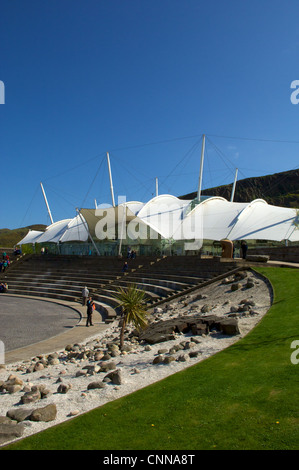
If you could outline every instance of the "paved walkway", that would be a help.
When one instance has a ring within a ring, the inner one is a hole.
[[[95,336],[109,327],[109,324],[104,323],[101,313],[96,310],[93,314],[93,327],[86,327],[86,308],[75,302],[70,302],[30,296],[23,296],[11,294],[1,294],[1,296],[10,297],[19,302],[20,308],[24,306],[24,302],[28,301],[32,299],[45,302],[45,305],[43,313],[46,322],[47,314],[47,303],[58,305],[72,309],[76,312],[77,316],[76,324],[72,327],[67,327],[67,331],[57,334],[42,341],[34,342],[34,337],[32,336],[27,339],[31,344],[5,353],[5,364],[11,364],[11,363],[30,359],[38,355],[47,354],[64,349],[67,344],[71,344],[84,342],[88,337]],[[30,329],[27,329],[25,334],[30,335]],[[42,328],[42,323],[40,323],[40,328]],[[69,318],[67,321],[69,325]]]

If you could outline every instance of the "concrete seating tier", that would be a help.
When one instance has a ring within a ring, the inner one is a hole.
[[[81,302],[82,287],[87,286],[106,322],[113,321],[119,312],[118,303],[114,296],[117,289],[133,283],[145,291],[148,308],[154,306],[183,294],[218,276],[226,273],[236,268],[235,262],[222,263],[220,259],[202,259],[198,256],[154,257],[140,257],[128,260],[111,257],[36,255],[24,256],[4,273],[0,274],[0,280],[8,283],[9,293]],[[128,262],[129,268],[127,272],[122,272],[124,261]]]

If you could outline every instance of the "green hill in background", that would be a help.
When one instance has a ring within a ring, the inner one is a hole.
[[[26,236],[29,230],[45,231],[46,225],[36,224],[37,225],[33,225],[21,228],[15,229],[10,230],[12,229],[3,228],[5,229],[0,229],[0,246],[2,247],[11,248],[13,247]]]
[[[250,202],[255,199],[263,199],[269,204],[277,206],[295,208],[299,208],[299,169],[288,171],[265,176],[248,178],[238,181],[237,180],[235,192],[234,202]],[[233,184],[230,184],[203,190],[201,195],[220,196],[230,201]],[[196,197],[198,193],[194,192],[180,197],[182,199],[192,199]]]

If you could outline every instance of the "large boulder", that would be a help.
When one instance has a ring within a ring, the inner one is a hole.
[[[12,420],[19,422],[21,422],[29,419],[30,416],[33,411],[33,409],[12,409],[7,411],[6,416]]]
[[[4,444],[8,441],[13,440],[13,439],[22,437],[25,428],[24,424],[0,424],[0,445]]]
[[[32,412],[29,418],[32,421],[40,421],[47,422],[55,420],[57,413],[57,409],[55,404],[49,404],[44,407],[36,409]]]
[[[229,335],[231,336],[240,334],[239,328],[238,325],[238,320],[235,318],[231,318],[227,319],[224,319],[219,322],[220,330],[224,335]]]
[[[229,319],[212,315],[203,316],[195,315],[191,315],[189,316],[179,317],[164,321],[160,321],[150,325],[140,334],[140,340],[144,341],[150,344],[158,343],[175,339],[175,333],[186,333],[190,332],[194,335],[199,335],[208,334],[212,330],[219,331],[231,335],[240,333],[238,327],[237,319]]]
[[[105,379],[110,379],[113,384],[120,385],[123,383],[121,372],[119,369],[117,369],[107,374],[104,378]]]

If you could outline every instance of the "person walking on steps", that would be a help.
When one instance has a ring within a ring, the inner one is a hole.
[[[89,300],[87,302],[87,316],[86,327],[91,326],[93,326],[92,320],[92,316],[93,312],[95,309],[95,304],[92,299],[92,297],[89,297]]]
[[[84,307],[87,303],[87,299],[89,295],[89,291],[87,287],[85,286],[82,291],[82,304]]]

